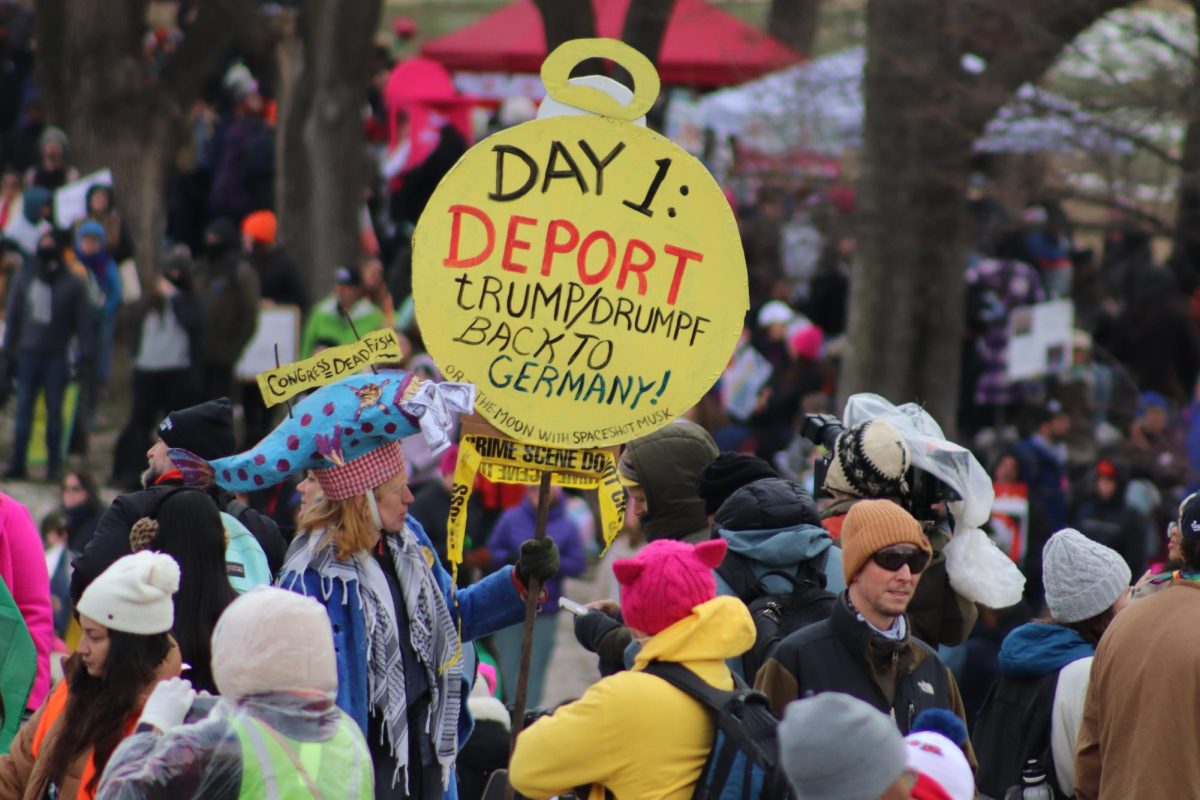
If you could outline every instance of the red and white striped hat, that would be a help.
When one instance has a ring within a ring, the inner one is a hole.
[[[401,446],[398,441],[392,441],[344,464],[322,469],[313,469],[313,475],[321,487],[325,497],[330,500],[345,500],[365,493],[383,484],[393,477],[404,473],[405,469]]]

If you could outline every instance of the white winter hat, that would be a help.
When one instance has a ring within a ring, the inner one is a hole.
[[[758,327],[766,327],[777,324],[788,324],[795,320],[798,315],[787,303],[777,300],[773,300],[766,303],[760,310],[756,319]]]
[[[935,783],[950,800],[972,800],[976,797],[974,776],[965,755],[955,743],[941,734],[930,731],[919,731],[904,738],[907,746],[907,766],[921,776]]]
[[[80,614],[85,615],[109,629],[133,634],[146,635],[165,633],[172,629],[174,617],[173,596],[179,589],[180,569],[174,559],[167,555],[151,551],[142,551],[119,559],[110,566],[86,588],[76,607]]]
[[[1068,528],[1056,532],[1046,543],[1043,550],[1043,581],[1047,606],[1056,621],[1064,623],[1074,623],[1094,617],[1112,606],[1129,587],[1131,579],[1131,570],[1123,558],[1114,550],[1091,540],[1077,530]]]
[[[235,699],[271,692],[319,692],[336,697],[338,682],[331,623],[324,608],[314,599],[275,587],[259,587],[239,597],[224,610],[212,635],[211,667],[215,683],[221,695]]]

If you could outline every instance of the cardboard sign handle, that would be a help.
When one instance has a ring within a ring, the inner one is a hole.
[[[541,70],[541,78],[548,94],[560,102],[603,116],[624,121],[633,121],[644,115],[651,109],[659,94],[661,86],[658,74],[652,62],[636,49],[620,41],[606,38],[588,38],[569,41],[556,48],[544,61]],[[624,105],[606,93],[593,87],[569,84],[570,71],[581,62],[593,58],[604,58],[619,64],[632,76],[634,83],[633,98],[628,105]]]

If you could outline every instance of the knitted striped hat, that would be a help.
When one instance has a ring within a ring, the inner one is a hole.
[[[833,455],[825,481],[825,488],[856,497],[871,498],[904,497],[908,492],[907,473],[911,463],[909,448],[899,431],[887,421],[875,419],[864,422],[843,431],[835,442]]]

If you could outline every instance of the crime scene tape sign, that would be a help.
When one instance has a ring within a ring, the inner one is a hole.
[[[561,487],[598,490],[601,529],[606,549],[617,537],[623,527],[626,498],[617,473],[615,451],[607,449],[564,449],[521,443],[506,437],[465,433],[460,440],[448,521],[447,552],[449,560],[456,566],[462,562],[466,528],[467,506],[477,475],[481,473],[490,480],[497,483],[537,485],[544,470],[553,470],[552,483]]]
[[[390,328],[369,332],[354,343],[326,349],[307,359],[287,364],[258,374],[256,378],[265,405],[269,407],[279,404],[300,393],[332,383],[353,374],[370,365],[400,362],[404,357],[401,343],[395,331]]]
[[[416,313],[426,345],[448,380],[473,382],[477,388],[476,410],[507,437],[552,447],[605,447],[644,435],[674,420],[701,399],[724,370],[741,332],[748,303],[746,266],[737,227],[729,202],[705,166],[664,136],[632,123],[654,103],[660,83],[653,67],[639,52],[611,39],[570,41],[554,51],[543,64],[542,77],[550,96],[593,114],[542,118],[493,134],[468,151],[438,185],[418,223],[413,240],[413,290]],[[633,75],[636,88],[631,104],[622,105],[599,89],[567,82],[571,67],[587,58],[615,59]]]

